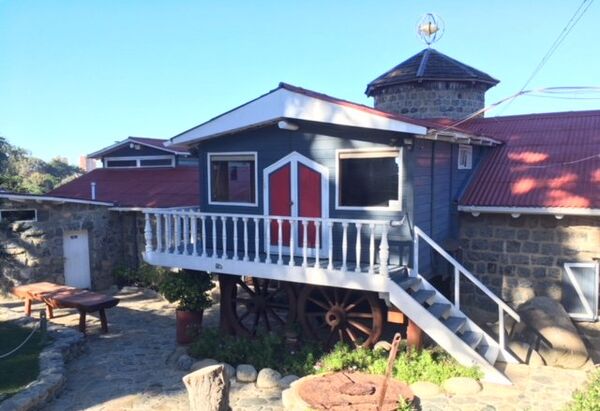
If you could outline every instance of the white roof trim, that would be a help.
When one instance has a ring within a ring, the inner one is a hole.
[[[90,154],[87,155],[88,158],[97,158],[106,152],[110,152],[120,146],[131,143],[138,144],[147,147],[168,152],[172,154],[181,155],[189,155],[189,153],[182,153],[182,152],[167,148],[166,146],[160,147],[150,144],[139,141],[132,137],[128,137],[127,139],[121,141]]]
[[[300,93],[283,88],[279,88],[269,93],[176,136],[171,139],[172,144],[189,144],[257,126],[275,122],[281,119],[294,119],[326,123],[344,126],[357,127],[425,135],[428,128],[399,120],[378,115],[347,105],[340,104]]]
[[[586,216],[600,216],[600,209],[571,208],[565,207],[503,207],[481,206],[458,206],[458,210],[463,212],[478,213],[516,214],[553,215],[563,215]]]
[[[71,203],[86,204],[108,206],[113,206],[114,204],[110,202],[105,202],[90,200],[86,200],[71,198],[64,197],[46,196],[40,195],[22,194],[4,193],[0,193],[0,198],[8,199],[12,201],[27,201],[44,202]]]

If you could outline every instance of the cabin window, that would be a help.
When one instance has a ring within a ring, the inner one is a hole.
[[[401,191],[400,187],[401,177],[401,158],[399,150],[342,151],[338,152],[338,171],[337,175],[338,181],[338,208],[397,208],[401,199]]]
[[[210,204],[216,204],[241,205],[256,205],[256,154],[252,153],[237,153],[233,154],[209,154]]]
[[[472,169],[472,158],[473,154],[472,150],[472,146],[468,145],[459,145],[458,154],[458,170],[464,169],[465,170]]]
[[[10,223],[20,221],[37,221],[37,211],[34,209],[9,209],[11,210],[5,209],[7,210],[0,210],[0,222]]]
[[[106,160],[105,163],[108,168],[129,167],[135,167],[138,165],[137,164],[136,160]]]
[[[164,159],[141,159],[140,162],[140,167],[162,167],[166,166],[169,167],[174,165],[173,163],[173,159],[171,158],[166,158]]]

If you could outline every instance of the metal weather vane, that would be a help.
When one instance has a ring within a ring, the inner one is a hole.
[[[435,42],[440,40],[443,36],[445,30],[445,26],[444,22],[442,18],[432,13],[427,13],[420,19],[417,25],[417,34],[425,44],[429,47]]]

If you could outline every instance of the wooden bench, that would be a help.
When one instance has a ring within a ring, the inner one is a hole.
[[[84,334],[86,330],[86,314],[98,311],[101,323],[101,328],[104,333],[108,332],[108,328],[105,310],[115,306],[120,302],[117,298],[103,294],[68,286],[47,282],[39,282],[30,284],[19,286],[12,289],[12,293],[16,296],[25,300],[25,314],[31,316],[31,305],[33,301],[39,301],[45,303],[48,318],[53,318],[53,309],[58,308],[73,308],[77,309],[80,315],[79,322],[79,330]]]

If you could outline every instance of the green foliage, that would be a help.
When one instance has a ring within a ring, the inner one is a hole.
[[[461,376],[479,379],[483,376],[481,371],[475,367],[467,368],[457,363],[454,359],[444,352],[438,349],[426,350],[416,350],[410,349],[405,346],[401,346],[398,352],[396,361],[394,365],[393,374],[395,378],[410,384],[417,381],[428,381],[439,384],[448,378]],[[382,350],[372,350],[361,347],[354,349],[345,344],[338,343],[331,352],[323,357],[319,363],[321,372],[348,370],[384,375],[386,370],[388,353]]]
[[[272,334],[260,335],[252,339],[247,339],[221,334],[214,328],[203,329],[199,337],[191,346],[189,350],[190,355],[199,358],[212,358],[235,365],[243,363],[251,364],[258,368],[271,368],[277,370],[283,374],[291,374],[302,376],[313,373],[315,364],[322,352],[318,346],[310,344],[304,344],[300,349],[295,350],[287,346],[283,336]]]
[[[401,396],[399,399],[398,404],[397,411],[412,411],[416,409],[412,402],[405,399]]]
[[[31,156],[29,152],[19,147],[13,146],[4,138],[0,136],[0,187],[7,191],[27,193],[40,194],[47,192],[59,185],[83,173],[78,167],[72,166],[67,163],[66,159],[57,157],[48,162],[42,160]]]
[[[577,391],[573,396],[573,400],[566,409],[568,411],[600,411],[600,371],[597,371],[592,377],[585,390]]]
[[[138,269],[124,266],[118,268],[113,272],[113,276],[118,287],[129,286],[135,286],[149,288],[158,291],[160,283],[165,276],[169,274],[170,270],[166,268],[154,266],[144,263],[142,263]]]
[[[15,353],[8,357],[0,360],[0,398],[3,395],[12,395],[19,391],[26,385],[37,378],[39,371],[39,355],[42,348],[39,331],[37,331],[26,344]],[[0,354],[3,354],[13,349],[17,346],[28,336],[31,331],[27,328],[23,328],[11,323],[0,323]]]
[[[204,272],[188,270],[182,270],[178,272],[170,272],[163,276],[159,284],[159,292],[171,303],[178,303],[177,309],[189,311],[200,311],[209,307],[213,304],[208,292],[214,287],[211,277],[208,273]]]

